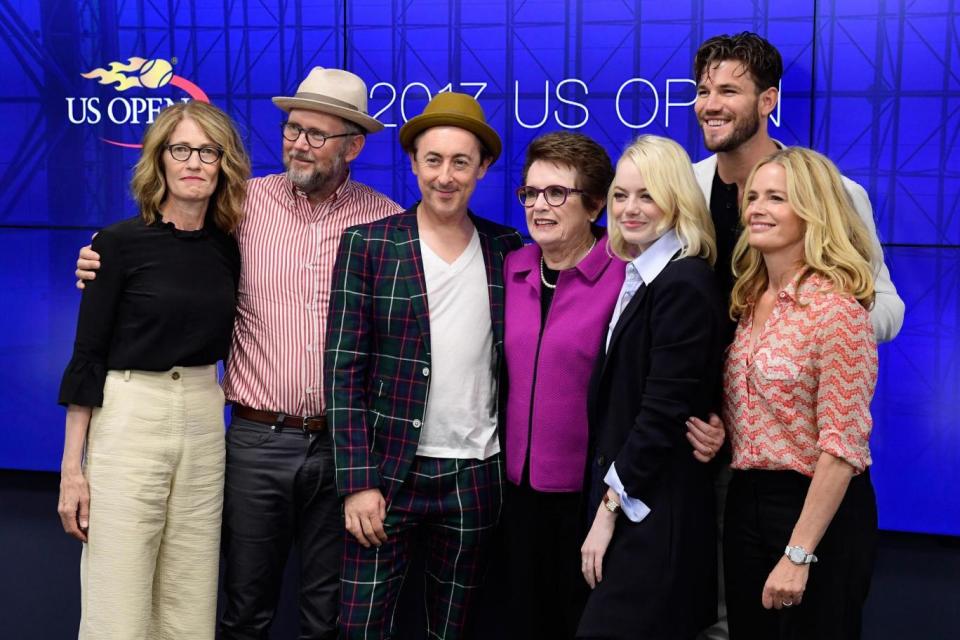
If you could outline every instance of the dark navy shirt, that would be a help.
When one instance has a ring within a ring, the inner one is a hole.
[[[710,211],[715,227],[718,254],[715,266],[715,277],[724,301],[729,301],[734,282],[732,271],[732,261],[733,249],[742,230],[740,216],[737,184],[725,184],[719,177],[719,173],[715,171],[710,198]]]

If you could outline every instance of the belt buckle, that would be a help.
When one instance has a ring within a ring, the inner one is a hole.
[[[306,434],[310,431],[308,429],[308,425],[310,418],[307,416],[302,416],[301,419],[301,430],[302,430],[304,434]]]

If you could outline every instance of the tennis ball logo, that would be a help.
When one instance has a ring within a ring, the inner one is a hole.
[[[183,89],[194,98],[196,93],[203,94],[196,85],[174,75],[172,62],[164,59],[148,59],[137,57],[130,57],[126,63],[114,62],[109,63],[109,69],[97,68],[87,73],[80,74],[85,78],[98,80],[99,84],[109,85],[114,84],[115,91],[122,92],[135,87],[156,89],[170,84]]]
[[[139,57],[129,57],[126,62],[114,61],[108,63],[107,68],[101,67],[79,75],[84,78],[95,80],[101,85],[110,86],[119,93],[134,88],[153,90],[168,86],[181,90],[192,100],[209,103],[209,98],[203,89],[187,78],[174,74],[173,68],[177,61],[176,57],[169,59],[150,59]],[[143,113],[146,117],[145,124],[150,124],[164,103],[168,106],[174,104],[175,99],[170,97],[144,97],[136,96],[128,99],[118,96],[108,101],[108,117],[116,124],[134,123],[139,124],[138,116]],[[67,97],[68,115],[71,123],[78,124],[85,122],[92,124],[99,122],[100,114],[93,105],[100,103],[100,96],[81,97],[82,114],[78,119],[73,112],[74,97]],[[141,148],[140,144],[100,138],[107,144],[130,148]],[[112,105],[119,105],[121,122],[117,120]],[[93,115],[89,116],[87,110],[88,104]]]
[[[139,78],[140,84],[144,87],[154,89],[162,87],[168,84],[173,77],[173,67],[167,60],[161,59],[152,59],[145,62],[139,71]]]

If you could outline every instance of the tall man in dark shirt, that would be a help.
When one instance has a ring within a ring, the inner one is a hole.
[[[694,164],[694,172],[708,202],[717,232],[718,247],[717,274],[723,290],[728,296],[733,284],[730,259],[740,231],[739,206],[745,181],[757,161],[785,146],[769,136],[768,119],[779,101],[779,85],[783,70],[781,55],[767,40],[754,33],[745,32],[732,36],[718,36],[703,42],[696,56],[694,70],[697,82],[696,114],[703,132],[705,147],[716,154]],[[881,263],[876,274],[876,300],[871,316],[878,343],[893,340],[903,323],[904,304],[897,294],[885,264]],[[863,187],[844,177],[844,185],[857,211],[873,237],[877,253],[881,252],[869,199]]]
[[[783,70],[782,58],[776,48],[758,34],[744,32],[731,36],[723,35],[710,38],[701,45],[695,57],[694,72],[697,83],[697,96],[694,109],[703,132],[705,148],[715,153],[694,165],[694,173],[710,208],[717,236],[718,258],[715,267],[718,285],[727,300],[734,284],[731,261],[734,247],[741,231],[740,210],[744,185],[751,171],[758,161],[785,146],[768,135],[768,119],[779,101],[779,86]],[[871,317],[878,342],[893,340],[902,325],[904,306],[896,291],[885,263],[881,262],[876,273],[876,298]],[[856,209],[873,237],[878,255],[882,254],[868,197],[862,186],[844,177],[844,185]],[[728,636],[722,579],[720,589],[720,621],[700,635],[700,640],[725,640]],[[719,475],[717,485],[719,513],[722,517],[729,474],[726,470]],[[706,424],[692,416],[693,430],[706,429]],[[712,415],[711,424],[720,425],[719,419]]]

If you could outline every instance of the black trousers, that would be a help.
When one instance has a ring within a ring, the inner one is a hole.
[[[335,484],[331,440],[328,432],[315,433],[286,428],[271,430],[271,426],[234,417],[226,438],[226,465],[222,537],[225,605],[219,626],[219,637],[226,639],[266,639],[275,613],[285,566],[292,544],[297,544],[300,562],[300,640],[330,640],[336,638],[339,591],[339,573],[342,556],[344,528]]]
[[[862,608],[869,591],[877,540],[876,500],[868,471],[853,477],[836,514],[815,552],[820,560],[812,565],[802,603],[791,608],[765,610],[761,603],[762,590],[769,574],[782,556],[802,509],[811,479],[793,471],[733,471],[727,499],[724,524],[724,563],[730,640],[848,640],[860,638]]]
[[[561,640],[574,638],[589,590],[580,572],[580,550],[583,540],[581,493],[577,492],[546,493],[534,490],[526,483],[519,487],[507,481],[501,525],[505,547],[506,574],[510,590],[508,637],[519,640]]]

